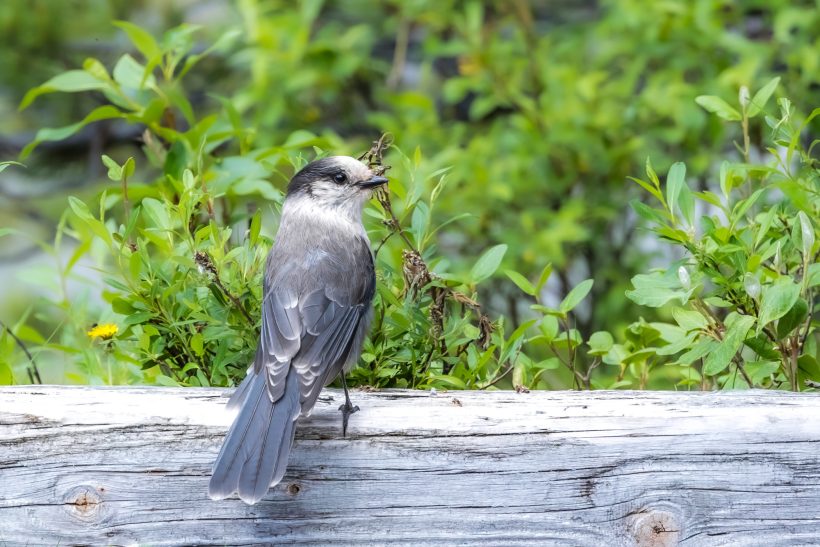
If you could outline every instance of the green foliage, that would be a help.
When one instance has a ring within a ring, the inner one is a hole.
[[[145,155],[161,172],[151,183],[132,183],[137,164],[132,156],[120,164],[105,154],[101,159],[117,188],[103,191],[93,209],[77,197],[69,197],[69,210],[58,232],[81,242],[61,274],[66,278],[79,260],[93,251],[101,253],[98,265],[106,285],[101,294],[110,308],[110,325],[86,333],[92,340],[77,344],[81,326],[62,330],[64,345],[45,345],[40,350],[55,350],[75,344],[86,347],[76,358],[86,375],[111,382],[124,377],[109,368],[124,365],[129,376],[166,385],[229,385],[241,378],[254,353],[259,327],[262,271],[270,240],[261,236],[262,210],[251,215],[240,210],[246,196],[254,195],[280,203],[282,195],[265,180],[274,172],[296,170],[305,161],[292,150],[325,142],[303,132],[294,134],[284,147],[244,148],[242,128],[231,120],[233,113],[227,102],[219,112],[200,119],[188,108],[181,90],[183,77],[193,62],[188,56],[183,70],[177,70],[181,57],[190,49],[187,26],[170,31],[160,45],[135,26],[121,24],[146,58],[144,66],[128,54],[120,58],[109,80],[106,69],[95,59],[85,61],[86,71],[70,71],[31,91],[21,104],[27,107],[40,93],[101,90],[114,105],[101,105],[132,123],[144,124]],[[429,201],[422,200],[423,187],[418,170],[421,155],[417,152],[413,162],[404,156],[391,188],[400,201],[382,200],[382,210],[368,209],[368,216],[378,220],[370,235],[384,243],[378,256],[377,331],[368,342],[356,380],[371,385],[474,387],[493,382],[504,362],[520,349],[520,334],[508,340],[503,337],[503,322],[492,324],[475,300],[476,285],[496,273],[507,246],[492,246],[465,275],[449,274],[435,257],[431,238],[443,227],[434,225],[430,214],[446,183],[443,171],[429,175],[438,180]],[[166,125],[170,109],[186,111],[187,132]],[[239,155],[218,156],[214,151],[229,140],[239,141]],[[404,247],[386,242],[393,233],[400,233]],[[44,129],[23,153],[24,157],[43,139]],[[153,67],[165,74],[162,87],[154,80]],[[467,306],[472,314],[452,313]],[[65,320],[76,321],[78,316],[69,313]]]
[[[719,170],[719,180],[704,185],[700,191],[689,189],[683,163],[673,164],[667,175],[665,200],[659,179],[648,162],[646,170],[648,180],[633,179],[660,204],[660,209],[651,209],[639,201],[633,203],[636,212],[654,224],[653,233],[684,251],[684,259],[663,270],[635,276],[628,297],[641,305],[659,307],[672,303],[675,323],[651,323],[657,335],[632,346],[616,345],[608,356],[610,364],[629,367],[631,357],[639,353],[648,368],[662,363],[678,368],[682,385],[772,387],[787,385],[795,391],[805,381],[819,377],[815,310],[818,248],[816,219],[820,217],[820,163],[800,143],[800,134],[820,112],[819,108],[801,122],[788,99],[779,99],[780,118],[768,116],[764,119],[771,133],[771,164],[750,161],[749,138],[750,120],[762,112],[780,81],[775,77],[749,100],[749,91],[742,88],[737,107],[711,96],[698,97],[698,104],[723,119],[741,123],[744,146],[737,145],[744,158],[743,162],[724,161]],[[696,208],[699,212],[699,223],[694,222]]]
[[[308,159],[327,150],[356,155],[381,131],[390,131],[399,145],[387,151],[392,193],[365,211],[377,255],[378,285],[374,328],[352,380],[367,385],[454,388],[524,387],[680,387],[800,386],[802,379],[818,379],[815,335],[817,166],[804,139],[811,122],[781,97],[779,119],[769,118],[780,75],[798,105],[810,105],[817,66],[814,5],[779,1],[753,7],[700,1],[648,4],[631,0],[607,1],[592,15],[570,5],[556,14],[534,3],[301,3],[247,1],[236,6],[240,18],[201,28],[185,23],[158,36],[125,20],[115,23],[132,50],[113,59],[98,55],[28,91],[20,103],[24,115],[54,103],[80,105],[56,128],[42,128],[21,155],[34,163],[38,146],[75,135],[104,119],[142,132],[142,150],[108,150],[101,163],[110,180],[100,193],[78,192],[62,216],[53,244],[38,243],[58,263],[58,280],[33,270],[27,278],[48,288],[46,302],[31,307],[10,329],[32,346],[35,361],[63,364],[70,381],[229,384],[240,378],[255,348],[261,264],[275,229],[283,182]],[[645,166],[647,180],[633,179],[646,193],[631,203],[637,216],[685,257],[664,268],[648,271],[648,238],[624,207],[640,188],[623,180]],[[81,297],[66,287],[82,276],[80,265],[103,272],[105,287],[88,278]],[[118,325],[113,338],[88,337],[93,323]],[[16,357],[15,380],[25,359],[6,333],[0,344]],[[734,138],[743,161],[724,148]],[[663,185],[647,157],[668,174]],[[772,134],[771,161],[764,142]]]

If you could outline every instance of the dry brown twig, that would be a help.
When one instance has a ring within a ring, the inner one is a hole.
[[[375,251],[375,256],[390,237],[397,234],[404,243],[402,271],[405,283],[405,291],[410,291],[414,298],[422,291],[426,292],[431,299],[430,315],[433,337],[440,342],[440,351],[445,354],[448,352],[443,336],[446,304],[449,299],[474,312],[478,318],[479,335],[475,342],[483,351],[489,347],[493,327],[492,322],[484,313],[479,303],[462,293],[445,286],[434,283],[436,279],[435,274],[431,273],[420,252],[406,235],[392,207],[388,190],[383,187],[377,191],[376,196],[386,216],[383,222],[389,231],[388,235],[380,242]],[[385,152],[393,143],[392,135],[385,133],[375,142],[367,152],[360,156],[360,160],[368,164],[375,175],[382,175],[391,167],[384,164],[383,157]],[[451,366],[445,363],[443,373],[448,374]]]
[[[236,308],[241,312],[252,326],[255,322],[237,297],[230,292],[222,283],[219,276],[219,273],[210,256],[206,253],[197,251],[194,258],[197,265],[205,272],[211,274],[213,281],[226,297],[229,298]]]

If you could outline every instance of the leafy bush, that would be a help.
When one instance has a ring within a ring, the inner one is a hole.
[[[799,104],[810,102],[812,13],[782,1],[757,9],[670,2],[651,7],[626,0],[604,4],[597,16],[554,22],[536,7],[520,1],[507,6],[402,4],[376,9],[309,2],[297,10],[250,1],[241,3],[242,23],[230,24],[209,46],[196,46],[201,30],[183,24],[158,39],[132,23],[118,23],[137,49],[109,65],[93,58],[27,93],[22,107],[55,90],[105,98],[82,120],[58,129],[41,129],[23,157],[44,141],[65,139],[95,120],[111,119],[142,129],[142,153],[102,158],[112,182],[100,194],[75,197],[61,219],[53,245],[41,245],[59,261],[57,297],[9,327],[33,346],[34,358],[76,366],[65,376],[76,381],[229,384],[241,377],[256,341],[261,264],[275,226],[282,183],[311,156],[325,152],[359,154],[378,130],[389,130],[400,145],[387,151],[392,194],[366,210],[379,276],[375,323],[353,381],[374,386],[447,387],[737,387],[743,385],[800,387],[800,379],[816,378],[813,267],[801,230],[817,230],[817,165],[801,144],[803,124],[791,105],[775,124],[775,158],[788,149],[790,157],[770,167],[761,152],[767,131],[754,124],[777,84],[770,84],[736,108],[713,96],[698,98],[699,105],[739,124],[730,126],[700,110],[694,96],[705,90],[721,93],[779,70],[791,77]],[[684,158],[698,180],[686,180],[683,164],[671,167],[664,192],[650,165],[644,187],[662,209],[634,201],[636,213],[656,225],[655,233],[688,254],[670,267],[627,280],[646,266],[645,237],[623,208],[630,191],[624,181],[649,154],[659,166]],[[780,291],[787,278],[801,290],[782,316],[762,312],[762,296],[743,299],[737,291],[760,284],[760,294]],[[87,299],[68,298],[67,280],[77,277],[77,264],[92,264],[104,273],[106,287],[91,287]],[[230,77],[203,98],[198,71],[214,60]],[[767,38],[743,32],[728,40],[724,29],[751,20],[775,29]],[[391,61],[380,56],[377,19],[398,41]],[[703,364],[690,350],[719,342],[724,349]],[[401,66],[416,62],[421,81],[404,88]],[[722,199],[709,181],[718,156],[727,157],[720,175]],[[723,149],[727,136],[742,138],[741,161]],[[11,356],[17,343],[4,332],[0,344]],[[79,243],[65,262],[65,235]],[[778,255],[779,276],[768,270]],[[641,312],[649,318],[629,324]],[[15,363],[28,360],[17,350]],[[430,17],[441,8],[448,17]],[[707,324],[693,323],[698,312]]]
[[[110,366],[128,366],[129,376],[116,375],[116,380],[140,378],[136,366],[145,371],[144,380],[170,385],[229,385],[243,376],[257,341],[262,269],[270,241],[261,235],[262,209],[251,215],[241,209],[242,198],[253,194],[281,204],[282,196],[265,179],[284,162],[292,174],[305,161],[293,151],[325,142],[303,132],[293,135],[286,146],[247,150],[242,129],[228,100],[219,113],[198,119],[186,101],[181,81],[200,56],[188,57],[191,28],[172,29],[160,43],[134,25],[120,23],[146,58],[143,64],[126,53],[116,64],[111,74],[95,59],[86,60],[83,70],[69,71],[30,91],[22,102],[24,108],[45,92],[99,90],[114,104],[100,106],[80,122],[58,130],[43,129],[23,153],[23,158],[43,140],[64,138],[100,116],[118,117],[144,126],[145,156],[162,172],[151,184],[134,184],[135,162],[132,157],[121,165],[107,156],[101,157],[115,188],[104,190],[93,208],[78,198],[69,198],[70,212],[61,224],[58,239],[65,233],[80,243],[61,272],[65,279],[83,256],[94,250],[103,253],[98,264],[107,286],[102,295],[113,313],[111,326],[90,329],[86,343],[77,340],[85,330],[67,301],[63,303],[65,318],[75,328],[63,330],[61,344],[44,344],[43,349],[83,348],[77,360],[87,376],[114,382]],[[421,157],[418,149],[414,160],[402,159],[391,189],[401,199],[395,210],[386,195],[382,199],[382,211],[367,210],[377,220],[371,236],[386,243],[379,257],[377,333],[367,344],[363,366],[354,378],[371,385],[442,385],[468,387],[491,381],[499,355],[505,359],[512,343],[503,338],[502,324],[493,325],[475,301],[475,286],[496,271],[506,247],[491,248],[466,276],[448,275],[432,255],[435,231],[430,213],[445,184],[443,172],[431,174],[439,180],[429,203],[421,200],[422,190],[417,171]],[[460,377],[448,373],[480,357],[485,368]],[[239,141],[239,155],[218,155],[215,151],[229,139]],[[183,112],[188,131],[169,126],[169,112]],[[473,316],[449,313],[454,306],[469,307]],[[394,232],[401,235],[399,246],[387,241]],[[155,67],[163,75],[160,81],[153,76]],[[233,230],[246,226],[236,238]]]
[[[772,134],[771,164],[751,162],[749,144],[750,121],[760,115],[779,82],[777,77],[750,98],[747,88],[742,88],[736,108],[713,96],[699,96],[697,102],[722,119],[740,122],[744,144],[740,148],[744,162],[722,162],[716,182],[696,192],[687,185],[685,164],[675,163],[667,175],[665,193],[651,164],[647,163],[647,180],[635,179],[662,207],[654,210],[640,201],[632,202],[636,212],[654,225],[656,236],[681,248],[685,257],[668,268],[634,276],[628,297],[639,304],[652,307],[679,304],[671,310],[675,323],[642,324],[637,345],[616,345],[608,356],[610,363],[649,369],[661,362],[681,367],[682,385],[772,387],[787,385],[794,391],[806,380],[815,381],[820,375],[818,367],[815,300],[819,278],[817,220],[820,216],[820,163],[809,152],[800,145],[802,132],[820,112],[819,108],[801,122],[788,98],[779,100],[780,118],[765,117]]]

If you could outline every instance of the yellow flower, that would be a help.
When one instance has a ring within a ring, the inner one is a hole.
[[[465,76],[469,76],[473,75],[477,73],[482,69],[481,65],[480,60],[470,57],[460,56],[457,61],[459,74]]]
[[[91,338],[100,338],[104,340],[108,340],[118,333],[118,329],[117,325],[113,324],[101,324],[95,326],[90,330],[86,334]]]

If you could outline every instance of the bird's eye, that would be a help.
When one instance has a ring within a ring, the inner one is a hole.
[[[335,182],[341,184],[346,182],[347,180],[347,176],[343,171],[342,173],[341,171],[334,174],[333,178]]]

